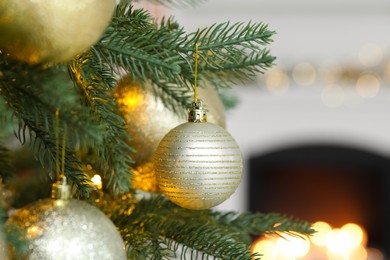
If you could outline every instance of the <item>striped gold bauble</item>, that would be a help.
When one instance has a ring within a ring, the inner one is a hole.
[[[134,82],[130,77],[126,76],[119,82],[114,95],[118,103],[121,112],[127,123],[127,130],[131,137],[135,137],[129,143],[137,152],[131,156],[136,161],[132,166],[132,171],[135,176],[132,183],[134,189],[141,190],[148,192],[160,192],[159,188],[153,167],[152,157],[156,150],[159,143],[162,139],[171,129],[180,124],[186,122],[185,114],[179,115],[164,105],[162,98],[155,94],[153,90],[153,86],[148,82],[143,86],[138,82]],[[208,118],[209,122],[216,124],[222,127],[225,127],[225,117],[223,104],[214,88],[210,86],[198,89],[199,97],[207,104]]]
[[[155,171],[160,189],[172,202],[182,207],[195,210],[207,209],[215,206],[221,203],[230,197],[235,191],[241,181],[242,171],[242,158],[240,150],[237,144],[231,135],[223,128],[208,122],[202,117],[204,113],[200,104],[189,115],[189,122],[181,124],[170,131],[161,141],[154,156]]]

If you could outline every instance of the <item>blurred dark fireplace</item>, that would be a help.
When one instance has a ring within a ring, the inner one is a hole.
[[[368,235],[368,246],[378,248],[390,256],[390,159],[374,153],[353,148],[330,145],[310,145],[280,150],[266,154],[255,156],[250,159],[250,192],[249,207],[251,211],[272,212],[278,212],[298,217],[313,222],[323,220],[336,227],[352,222],[364,227]]]

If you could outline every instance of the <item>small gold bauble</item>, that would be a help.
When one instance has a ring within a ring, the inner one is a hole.
[[[187,121],[184,115],[182,117],[165,107],[161,98],[154,94],[151,86],[147,84],[143,87],[139,84],[133,82],[126,76],[119,84],[115,95],[121,111],[127,123],[127,128],[129,133],[132,138],[130,145],[138,151],[133,156],[137,164],[132,165],[135,176],[133,180],[133,188],[151,192],[158,192],[158,187],[157,182],[152,163],[152,157],[160,141],[171,129]],[[224,107],[216,91],[212,87],[198,88],[199,97],[210,105],[205,107],[208,111],[208,121],[224,127],[225,125]]]
[[[69,60],[74,56],[85,51],[99,39],[111,19],[116,2],[115,0],[0,0],[0,51],[10,54],[10,57],[29,63],[48,62],[63,62]]]
[[[73,199],[67,201],[50,199],[46,199],[31,204],[15,212],[11,217],[9,222],[18,226],[22,229],[26,231],[26,236],[30,242],[28,259],[33,260],[48,260],[57,259],[61,260],[70,259],[78,260],[91,259],[109,259],[122,260],[126,259],[126,255],[122,239],[116,228],[109,218],[104,215],[101,211],[85,202]]]
[[[216,125],[207,122],[201,123],[188,122],[178,126],[170,131],[161,141],[155,153],[154,160],[156,174],[160,189],[171,201],[180,206],[185,208],[197,210],[206,209],[213,207],[221,203],[230,197],[235,191],[241,181],[242,171],[242,157],[238,145],[228,132],[224,129]]]

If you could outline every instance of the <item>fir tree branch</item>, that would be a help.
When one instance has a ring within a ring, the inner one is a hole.
[[[249,250],[249,246],[237,240],[235,234],[230,234],[223,228],[217,225],[212,225],[209,218],[205,217],[200,219],[193,215],[194,211],[186,210],[178,207],[161,197],[150,200],[141,200],[136,206],[129,216],[112,214],[111,218],[116,225],[123,229],[125,233],[134,235],[139,233],[146,234],[158,241],[153,243],[160,246],[165,245],[170,249],[165,252],[170,253],[175,251],[180,247],[184,256],[187,252],[192,255],[200,257],[206,254],[225,259],[231,259],[235,258],[244,259],[252,259]],[[143,252],[143,245],[134,251],[134,244],[130,244],[131,240],[127,237],[123,237],[128,244],[128,250],[134,254],[137,252]],[[160,259],[159,256],[165,248],[160,249],[154,248],[148,256],[152,259]],[[149,240],[149,244],[154,242]],[[141,257],[142,253],[136,257]]]
[[[0,86],[3,88],[1,93],[6,100],[8,107],[11,107],[15,116],[19,118],[24,117],[36,122],[35,124],[44,127],[45,131],[52,132],[53,122],[52,124],[56,109],[60,109],[60,115],[61,125],[65,124],[67,128],[72,130],[68,132],[68,141],[73,143],[77,147],[84,146],[92,140],[95,142],[101,142],[101,134],[103,129],[99,124],[96,118],[91,117],[89,109],[81,105],[77,93],[73,90],[71,82],[64,71],[59,67],[51,67],[47,68],[39,65],[33,66],[12,61],[7,59],[6,55],[0,55],[0,70],[3,76],[0,80]],[[79,134],[82,133],[82,138]]]
[[[42,127],[37,126],[35,122],[27,119],[26,118],[22,118],[24,126],[23,129],[29,130],[30,138],[32,145],[33,152],[35,153],[37,158],[41,163],[42,166],[48,165],[51,174],[56,172],[56,141],[53,135],[54,130],[50,132],[43,130]],[[85,197],[89,197],[89,191],[94,188],[91,185],[90,179],[88,177],[81,169],[82,163],[77,159],[77,155],[73,151],[66,147],[65,154],[65,175],[70,182],[76,185],[77,189],[77,194]],[[16,135],[20,140],[24,140],[21,134]],[[62,150],[62,145],[60,145],[60,150]],[[55,176],[50,176],[53,178]]]
[[[160,25],[153,24],[144,11],[133,10],[130,5],[123,3],[117,7],[114,19],[103,37],[91,50],[91,62],[96,63],[95,67],[100,66],[110,72],[111,78],[121,76],[125,74],[129,76],[135,81],[142,82],[148,79],[156,87],[162,90],[155,93],[160,96],[166,105],[175,99],[175,106],[181,109],[191,102],[189,96],[182,93],[192,93],[195,42],[200,44],[199,51],[199,77],[205,81],[211,81],[216,88],[229,86],[233,83],[247,79],[271,66],[275,58],[263,47],[271,42],[271,38],[274,32],[268,30],[267,26],[261,23],[235,24],[224,23],[212,26],[188,35],[184,31],[172,18],[162,20]],[[132,21],[138,22],[142,21],[143,29],[134,28]],[[109,75],[100,76],[109,82]]]
[[[110,30],[113,32],[117,31],[126,30],[125,28],[133,28],[131,29],[140,32],[151,27],[153,19],[147,11],[143,9],[133,9],[131,2],[134,0],[122,0],[120,4],[118,4],[113,17],[111,25],[107,30],[107,33],[111,33]]]
[[[121,235],[125,237],[125,241],[129,247],[127,253],[128,259],[168,259],[174,257],[175,255],[174,251],[171,249],[172,247],[165,246],[164,241],[158,235],[148,232],[137,230],[132,230],[131,235],[128,231],[122,230]],[[133,232],[141,231],[138,233],[133,233]]]
[[[22,144],[28,142],[32,145],[36,156],[43,165],[48,165],[51,173],[55,173],[55,161],[56,155],[55,142],[54,115],[58,107],[61,110],[60,115],[61,126],[64,125],[69,129],[67,139],[67,146],[72,148],[67,149],[66,162],[66,168],[65,172],[69,180],[73,181],[76,185],[81,193],[88,194],[89,184],[89,179],[78,167],[82,164],[77,158],[74,152],[75,148],[86,146],[92,143],[102,143],[101,135],[102,129],[96,117],[91,116],[89,108],[81,105],[78,96],[72,87],[71,82],[64,71],[57,67],[51,67],[47,68],[40,65],[33,66],[9,60],[5,55],[0,55],[0,70],[3,76],[0,78],[1,94],[6,101],[8,107],[12,110],[15,117],[19,119],[19,129],[16,134]],[[61,131],[62,127],[58,130]]]
[[[116,204],[116,208],[106,202],[103,211],[109,212],[110,217],[119,228],[128,247],[128,253],[136,258],[147,257],[154,259],[160,259],[161,255],[169,255],[179,249],[183,255],[189,255],[196,258],[208,255],[225,259],[251,259],[256,256],[251,254],[249,250],[252,235],[260,235],[264,233],[291,233],[312,234],[313,232],[308,223],[276,214],[252,214],[248,213],[238,214],[233,212],[223,213],[210,210],[196,211],[188,210],[177,206],[162,197],[158,197],[150,200],[142,200],[137,203],[133,200],[126,200]]]
[[[99,158],[96,162],[91,162],[104,176],[108,176],[108,185],[116,193],[123,193],[131,191],[131,182],[130,178],[132,177],[131,166],[134,162],[130,156],[135,150],[127,144],[130,138],[125,129],[125,120],[119,115],[119,110],[115,101],[110,91],[111,79],[107,82],[105,78],[100,76],[108,73],[94,67],[89,67],[91,64],[86,56],[81,56],[68,67],[70,75],[84,100],[84,104],[92,109],[93,112],[99,119],[100,124],[104,127],[105,131],[102,135],[103,139],[103,143],[93,147],[95,153]],[[100,70],[100,73],[95,72]]]
[[[190,107],[190,106],[193,101],[193,94],[190,90],[189,92],[187,87],[182,87],[178,85],[160,80],[154,79],[152,82],[152,87],[154,95],[160,97],[164,105],[168,108],[175,112],[176,114],[184,116],[186,115],[186,109],[182,109]]]
[[[206,80],[217,77],[223,86],[230,82],[235,83],[252,78],[257,73],[261,73],[267,68],[271,67],[275,57],[271,56],[268,50],[259,47],[264,46],[272,42],[271,38],[274,32],[268,30],[268,26],[261,23],[238,23],[231,25],[227,22],[209,27],[189,35],[189,39],[183,47],[181,47],[181,51],[191,52],[195,43],[199,43],[199,56],[201,60],[199,67],[199,72]]]
[[[15,125],[17,125],[17,123],[11,112],[6,105],[5,100],[1,97],[1,93],[2,91],[0,87],[0,126],[1,124],[0,131],[0,141],[8,137],[13,133]]]
[[[213,212],[213,217],[218,224],[224,225],[228,225],[232,229],[247,235],[247,242],[251,241],[250,240],[250,235],[288,233],[295,234],[299,233],[303,235],[310,235],[314,233],[314,231],[311,227],[311,224],[305,221],[297,219],[274,213],[268,214],[257,213],[253,214],[246,212],[247,213],[238,214],[234,212],[220,213],[222,212]]]
[[[244,23],[236,23],[232,25],[228,22],[224,23],[216,24],[198,31],[189,35],[190,38],[182,48],[183,51],[193,51],[193,45],[198,42],[199,46],[199,51],[227,48],[227,46],[239,46],[241,49],[246,48],[256,52],[259,48],[258,44],[265,45],[272,42],[271,37],[275,33],[268,30],[268,26],[261,23],[256,23],[252,24],[251,22],[245,25]]]

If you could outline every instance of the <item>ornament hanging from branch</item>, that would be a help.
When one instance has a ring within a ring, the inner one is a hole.
[[[213,207],[221,203],[230,197],[235,191],[241,181],[242,171],[242,158],[240,150],[237,144],[230,134],[223,128],[207,122],[206,112],[201,101],[197,97],[196,87],[197,71],[197,57],[198,47],[196,44],[195,78],[194,89],[194,101],[188,115],[188,122],[180,125],[171,130],[161,141],[154,156],[154,165],[159,186],[161,190],[171,201],[180,206],[185,208],[197,210],[206,209]]]
[[[26,237],[29,241],[29,248],[28,259],[44,260],[59,259],[76,259],[80,260],[89,259],[112,259],[119,260],[126,259],[126,254],[124,248],[123,241],[115,226],[107,216],[99,210],[85,202],[74,199],[70,199],[70,187],[63,177],[63,181],[56,183],[53,187],[55,197],[51,199],[44,199],[28,205],[14,213],[8,222],[18,226],[22,229],[26,231]]]
[[[9,219],[7,223],[18,226],[26,231],[26,237],[29,242],[29,251],[27,259],[35,260],[70,259],[84,260],[85,259],[107,259],[122,260],[126,259],[123,241],[115,226],[107,216],[99,210],[85,202],[71,198],[71,189],[66,180],[64,173],[64,164],[62,164],[62,172],[59,171],[58,117],[57,111],[56,137],[57,135],[56,147],[57,149],[56,166],[59,177],[57,182],[53,184],[52,191],[52,198],[38,201],[16,211]],[[65,146],[65,142],[63,142],[62,153],[62,160],[64,163]]]
[[[115,92],[115,96],[121,112],[127,123],[127,130],[130,135],[138,137],[133,139],[128,143],[138,151],[133,156],[135,163],[132,167],[135,177],[133,180],[133,188],[149,192],[157,192],[159,191],[155,173],[153,168],[152,157],[155,152],[160,141],[172,128],[186,121],[184,117],[178,115],[173,111],[165,106],[162,98],[154,92],[151,83],[145,83],[143,86],[139,83],[132,81],[130,77],[126,76],[119,83]],[[208,87],[199,89],[199,96],[204,101],[209,104],[206,108],[208,109],[208,121],[223,127],[225,126],[225,119],[224,108],[218,94],[212,86],[206,86]]]

